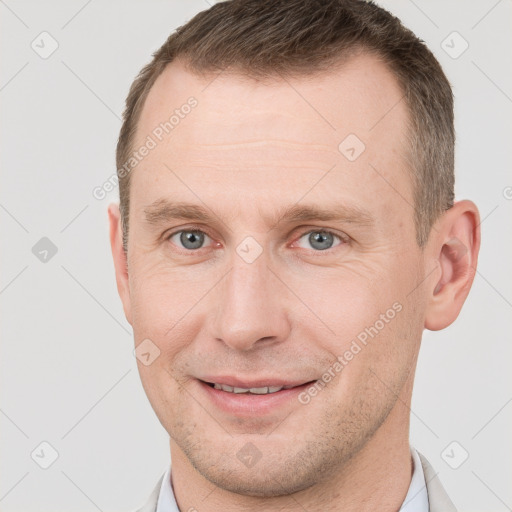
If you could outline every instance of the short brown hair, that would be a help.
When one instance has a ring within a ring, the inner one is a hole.
[[[198,14],[172,34],[135,79],[128,94],[117,149],[116,160],[120,191],[120,207],[124,248],[127,249],[130,181],[131,172],[120,172],[124,164],[130,157],[140,115],[151,87],[167,65],[179,58],[191,72],[203,76],[223,71],[228,67],[243,75],[258,79],[283,76],[301,76],[328,70],[334,64],[359,51],[370,52],[379,56],[390,68],[402,89],[409,113],[410,164],[414,190],[415,224],[418,244],[423,247],[437,217],[454,204],[454,156],[453,95],[450,85],[440,65],[426,45],[389,12],[370,1],[354,0],[228,0],[216,4]]]

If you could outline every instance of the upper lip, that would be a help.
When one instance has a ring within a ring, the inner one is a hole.
[[[292,387],[298,386],[312,381],[312,379],[288,380],[280,379],[273,377],[253,379],[243,379],[233,376],[206,376],[198,380],[213,384],[222,384],[234,387],[244,388],[246,389],[264,387],[270,386],[281,387],[287,386]]]

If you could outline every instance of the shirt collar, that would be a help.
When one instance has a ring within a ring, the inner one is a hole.
[[[172,488],[170,475],[171,471],[171,465],[169,465],[164,475],[158,499],[157,505],[156,512],[180,512],[176,502],[175,496]]]
[[[411,445],[410,449],[413,462],[413,474],[407,494],[401,507],[399,512],[429,512],[429,505],[428,496],[423,468],[417,451]]]
[[[423,469],[419,456],[416,450],[411,446],[411,453],[413,464],[413,474],[407,494],[401,507],[399,512],[429,512],[429,506],[428,497]],[[172,488],[170,475],[171,473],[171,465],[169,465],[164,475],[158,499],[156,512],[180,512],[176,502],[175,496]]]

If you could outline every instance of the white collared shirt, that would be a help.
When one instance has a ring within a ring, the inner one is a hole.
[[[424,473],[417,451],[411,446],[411,453],[413,461],[413,474],[407,494],[401,507],[399,512],[429,512],[429,505]],[[164,475],[158,499],[156,512],[180,512],[175,498],[171,483],[171,468],[170,464]]]
[[[412,446],[410,448],[413,461],[413,473],[409,488],[406,496],[399,511],[400,512],[429,512],[429,503],[424,472],[418,453]]]

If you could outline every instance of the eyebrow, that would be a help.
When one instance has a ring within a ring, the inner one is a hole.
[[[338,221],[367,226],[373,226],[375,219],[369,212],[359,207],[341,204],[328,208],[313,204],[295,204],[284,208],[271,219],[271,229],[280,224],[289,224],[307,221]],[[209,223],[214,222],[220,218],[214,214],[207,208],[193,203],[170,201],[166,199],[160,199],[144,208],[145,219],[148,224],[156,226],[178,219]]]

